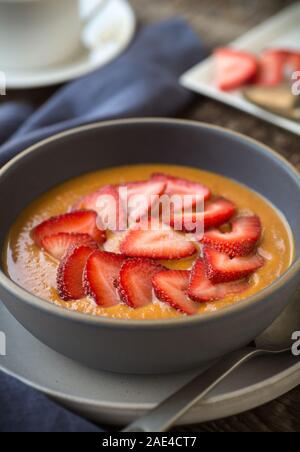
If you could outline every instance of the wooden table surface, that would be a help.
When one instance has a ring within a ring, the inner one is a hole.
[[[275,13],[294,2],[290,0],[179,0],[131,0],[141,23],[150,23],[177,15],[183,15],[195,30],[209,46],[224,45]],[[263,142],[275,149],[284,156],[300,170],[300,153],[299,138],[291,134],[234,109],[206,98],[198,96],[189,109],[181,113],[180,117],[193,119],[223,126],[245,134]],[[288,394],[275,401],[257,409],[237,416],[184,429],[188,432],[209,432],[213,431],[220,432],[300,432],[300,386]],[[5,99],[29,100],[38,104],[46,99],[56,88],[47,89],[9,92]]]

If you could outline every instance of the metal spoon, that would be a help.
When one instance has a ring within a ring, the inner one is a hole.
[[[247,347],[241,350],[234,352],[223,358],[210,368],[198,376],[164,401],[147,414],[125,428],[122,432],[167,432],[187,411],[206,397],[212,389],[216,387],[235,370],[248,361],[258,356],[267,355],[276,355],[288,352],[291,352],[291,337],[294,332],[300,330],[300,304],[297,299],[297,302],[290,304],[283,313],[271,326],[271,327],[255,340],[256,347]]]

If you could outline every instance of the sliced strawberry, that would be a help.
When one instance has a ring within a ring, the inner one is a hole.
[[[216,49],[214,53],[216,61],[216,80],[218,88],[225,91],[237,89],[251,80],[257,74],[257,59],[251,54],[227,48]]]
[[[202,243],[214,248],[220,252],[228,254],[230,257],[245,256],[252,252],[260,239],[262,230],[260,218],[256,216],[248,216],[246,217],[240,217],[232,222],[232,228],[231,232],[222,232],[218,229],[212,229],[206,232],[202,240]]]
[[[120,246],[121,253],[122,253],[129,257],[141,257],[153,259],[161,259],[170,260],[183,258],[191,256],[197,251],[194,244],[181,234],[170,229],[159,228],[159,229],[148,230],[136,229],[130,230],[126,235]]]
[[[204,260],[206,268],[206,276],[214,283],[219,283],[235,281],[245,278],[259,269],[264,265],[264,259],[257,254],[244,257],[236,257],[232,259],[227,255],[219,252],[213,248],[204,247]]]
[[[288,52],[287,55],[287,59],[286,63],[287,67],[289,73],[292,73],[296,71],[300,71],[300,52]]]
[[[257,82],[262,85],[269,86],[275,85],[279,84],[284,81],[285,77],[290,78],[293,73],[300,70],[300,53],[298,52],[285,49],[272,49],[263,53],[259,65],[259,70]]]
[[[119,303],[120,301],[117,291],[117,284],[120,270],[124,260],[124,256],[117,254],[105,252],[98,250],[90,255],[86,265],[83,278],[86,295],[91,296],[97,304],[97,305],[105,307],[110,307]]]
[[[119,187],[121,197],[124,203],[127,203],[128,213],[130,217],[130,221],[136,222],[142,217],[147,214],[160,195],[164,193],[167,185],[166,181],[162,180],[152,180],[148,181],[136,182],[123,185]]]
[[[182,226],[182,230],[186,231],[191,232],[195,231],[200,224],[204,229],[208,229],[213,227],[217,227],[229,221],[235,213],[236,209],[235,205],[231,202],[223,198],[220,198],[208,203],[205,207],[204,212],[193,213],[191,212],[176,212],[172,215],[170,225],[176,228],[176,230],[181,230],[180,226]]]
[[[152,277],[158,272],[164,269],[163,267],[156,262],[146,259],[138,259],[128,259],[123,265],[120,272],[119,283],[119,291],[121,299],[128,305],[133,308],[139,308],[150,304],[152,300]]]
[[[207,278],[205,269],[205,265],[202,259],[200,257],[195,263],[191,273],[190,283],[188,289],[188,294],[191,299],[195,301],[202,302],[206,302],[223,299],[230,295],[238,294],[246,290],[250,286],[246,280],[241,280],[233,282],[220,284],[214,284]]]
[[[106,235],[104,231],[98,229],[97,224],[97,215],[94,211],[86,210],[82,210],[50,218],[33,229],[32,233],[34,241],[38,246],[42,246],[42,240],[47,237],[61,233],[73,233],[88,234],[96,241],[101,244],[106,241]]]
[[[190,273],[189,271],[176,271],[166,270],[158,273],[154,276],[152,281],[156,297],[161,301],[166,303],[177,310],[188,315],[196,315],[198,308],[196,304],[188,298],[187,291],[189,283]]]
[[[188,180],[164,174],[165,173],[154,173],[152,176],[152,180],[164,182],[166,183],[165,195],[166,194],[170,196],[175,195],[186,195],[193,196],[193,205],[195,205],[198,201],[207,200],[210,198],[211,194],[209,188],[200,183],[196,182],[192,182]]]
[[[284,73],[285,65],[287,60],[287,56],[286,52],[274,50],[270,50],[263,53],[259,60],[259,64],[258,75],[256,81],[257,84],[265,86],[272,86],[280,84],[284,79]]]
[[[119,186],[107,186],[102,188],[100,197],[98,199],[97,203],[98,209],[97,211],[102,224],[104,224],[105,228],[114,231],[119,231],[127,229],[127,220],[125,211],[123,203],[119,193]]]
[[[97,204],[98,198],[101,193],[101,189],[98,190],[83,197],[73,205],[72,210],[72,211],[81,210],[93,210],[97,212]]]
[[[119,195],[119,190],[118,186],[108,185],[83,198],[73,206],[73,210],[84,208],[97,212],[98,216],[99,227],[103,229],[107,229],[115,231],[123,230],[127,228],[127,220],[126,220],[124,207]]]
[[[72,248],[64,259],[62,260],[58,269],[57,278],[57,285],[60,297],[65,301],[76,300],[84,298],[85,294],[83,283],[83,273],[88,258],[95,249],[87,246],[78,247]]]
[[[98,248],[98,244],[91,236],[87,234],[73,233],[59,233],[54,235],[45,237],[41,243],[42,248],[49,254],[56,259],[61,260],[67,254],[68,250],[72,247],[84,246],[88,246],[92,248]]]

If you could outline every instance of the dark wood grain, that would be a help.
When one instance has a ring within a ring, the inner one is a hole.
[[[149,23],[165,19],[177,15],[184,16],[206,43],[211,47],[226,44],[288,5],[295,2],[291,0],[159,0],[131,0],[141,23]],[[300,147],[299,138],[274,126],[272,126],[241,112],[211,100],[198,96],[192,106],[186,111],[181,113],[180,117],[193,119],[227,127],[233,130],[238,131],[259,140],[272,147],[284,156],[300,170]],[[300,388],[298,388],[281,398],[255,410],[230,418],[183,429],[181,431],[202,432],[300,432]],[[24,100],[28,99],[37,104],[42,102],[55,90],[51,89],[9,92],[8,99]]]

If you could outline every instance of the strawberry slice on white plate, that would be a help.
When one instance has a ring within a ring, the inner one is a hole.
[[[152,302],[152,279],[156,273],[164,269],[161,265],[154,261],[146,259],[129,259],[125,261],[121,269],[119,279],[119,283],[118,285],[120,296],[124,303],[133,308],[139,308],[147,305]]]
[[[239,280],[248,277],[263,266],[265,262],[261,255],[255,254],[243,257],[236,257],[231,259],[228,255],[219,252],[212,248],[204,247],[204,260],[206,268],[206,276],[214,283],[229,282]]]
[[[287,61],[287,56],[286,52],[274,50],[265,51],[260,57],[259,62],[258,74],[255,83],[264,86],[272,86],[280,84],[284,81],[285,66]]]
[[[215,51],[214,55],[216,63],[216,81],[218,88],[224,91],[233,90],[239,88],[251,80],[257,74],[258,66],[257,60],[255,56],[249,53],[227,48],[220,48]]]
[[[187,293],[190,277],[190,271],[170,270],[166,270],[155,274],[152,280],[153,285],[156,297],[161,301],[169,305],[173,308],[187,315],[195,315],[198,310],[198,305],[188,298]]]
[[[221,300],[231,295],[235,295],[245,291],[249,288],[249,284],[247,280],[242,280],[231,282],[224,283],[220,284],[213,284],[208,278],[206,274],[206,268],[203,261],[200,257],[195,263],[192,270],[188,289],[187,293],[190,298],[195,301],[200,302],[207,302]]]
[[[206,232],[202,240],[201,240],[203,244],[214,248],[222,253],[228,254],[230,257],[245,256],[253,252],[261,237],[262,231],[262,227],[261,222],[258,216],[247,216],[243,217],[240,217],[234,220],[231,225],[231,232],[223,232],[218,229],[212,229]]]

